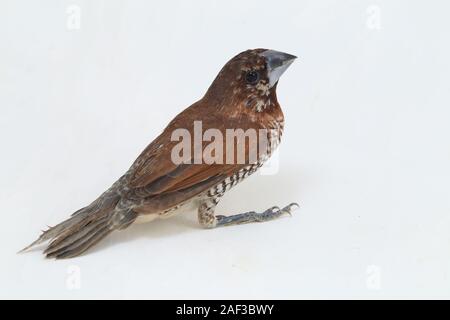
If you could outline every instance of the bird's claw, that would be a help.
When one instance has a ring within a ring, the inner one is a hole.
[[[292,216],[292,212],[296,210],[300,207],[299,204],[294,202],[286,206],[282,209],[281,208],[281,212],[285,213],[291,216]]]
[[[257,220],[261,221],[271,220],[286,214],[292,216],[292,211],[296,210],[299,206],[297,203],[292,203],[280,209],[278,206],[274,206],[263,212],[259,214],[256,214],[261,218]]]

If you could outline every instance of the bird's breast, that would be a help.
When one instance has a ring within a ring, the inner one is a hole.
[[[225,179],[220,183],[208,190],[205,197],[212,198],[221,197],[223,194],[242,181],[257,171],[270,157],[281,142],[281,137],[283,133],[284,125],[284,121],[278,121],[274,120],[269,122],[268,127],[268,142],[266,150],[260,154],[260,156],[257,162],[244,167]]]

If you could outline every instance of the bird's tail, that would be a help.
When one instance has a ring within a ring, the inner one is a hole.
[[[59,259],[76,257],[81,254],[104,238],[115,229],[123,229],[130,225],[135,220],[137,215],[131,210],[119,212],[115,207],[119,200],[118,198],[112,201],[108,201],[107,205],[93,205],[79,210],[73,214],[70,218],[43,232],[39,238],[20,252],[25,251],[39,244],[50,241],[44,252],[47,258],[54,258]]]

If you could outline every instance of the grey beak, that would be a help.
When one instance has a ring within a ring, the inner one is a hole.
[[[281,76],[287,69],[297,57],[293,55],[273,50],[266,50],[259,55],[266,58],[268,71],[269,83],[270,88],[274,86],[278,81]]]

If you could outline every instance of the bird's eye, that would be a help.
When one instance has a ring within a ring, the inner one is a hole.
[[[256,84],[259,80],[259,76],[258,72],[254,71],[248,71],[246,75],[246,82],[253,85],[254,84]]]

